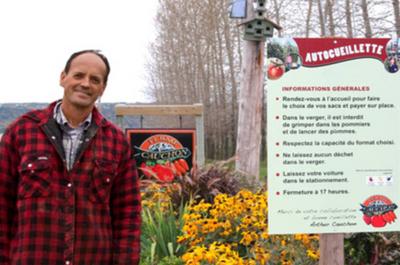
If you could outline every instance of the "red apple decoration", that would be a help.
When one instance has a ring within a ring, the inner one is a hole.
[[[278,58],[270,58],[270,60],[268,66],[267,73],[268,79],[273,80],[279,79],[285,72],[285,68],[283,62],[283,61]]]
[[[283,75],[284,71],[281,67],[273,65],[270,65],[270,67],[268,67],[268,78],[271,80],[276,80],[280,78]]]
[[[363,218],[364,222],[368,225],[372,224],[371,223],[371,217],[365,214],[364,213]]]
[[[382,215],[376,215],[371,217],[371,223],[373,227],[384,227],[386,225],[386,221],[383,219]]]

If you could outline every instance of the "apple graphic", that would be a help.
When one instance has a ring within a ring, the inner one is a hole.
[[[271,80],[276,80],[280,78],[283,75],[284,71],[281,66],[271,65],[268,68],[268,78]]]
[[[284,74],[285,70],[284,66],[283,61],[277,58],[271,58],[268,67],[267,73],[268,79],[272,80],[276,80],[278,79]]]
[[[371,217],[371,223],[373,227],[384,227],[386,225],[386,221],[383,219],[382,215],[375,215]]]
[[[371,216],[370,216],[366,214],[364,214],[363,217],[364,222],[368,225],[370,225],[372,220],[371,221]]]

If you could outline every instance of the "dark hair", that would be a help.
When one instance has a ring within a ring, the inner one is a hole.
[[[106,67],[106,73],[104,79],[104,83],[107,84],[108,76],[110,72],[110,66],[107,58],[102,54],[100,50],[88,49],[89,50],[84,50],[73,53],[68,59],[64,68],[64,72],[67,74],[69,72],[71,64],[73,60],[74,59],[80,55],[87,53],[92,53],[98,56],[104,63]]]

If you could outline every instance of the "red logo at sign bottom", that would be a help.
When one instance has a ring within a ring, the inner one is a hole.
[[[367,225],[371,225],[376,228],[380,228],[392,223],[397,219],[396,214],[393,212],[397,209],[397,205],[393,203],[390,199],[385,196],[381,195],[373,195],[364,201],[361,205],[361,210],[363,214],[363,220]]]

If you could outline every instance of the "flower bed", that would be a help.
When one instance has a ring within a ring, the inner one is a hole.
[[[178,243],[185,245],[188,249],[181,259],[187,264],[247,264],[251,265],[262,264],[315,264],[319,257],[318,250],[318,236],[301,234],[290,236],[268,236],[267,215],[268,210],[266,192],[253,193],[247,190],[242,190],[232,197],[222,193],[216,196],[213,204],[203,202],[197,203],[190,206],[184,217],[183,235],[178,238]]]
[[[275,264],[287,265],[292,264],[316,264],[319,257],[318,249],[319,235],[310,235],[300,234],[296,235],[274,236],[268,235],[267,216],[268,210],[267,193],[262,191],[255,193],[245,189],[241,190],[235,195],[229,195],[222,193],[215,196],[212,202],[190,200],[188,208],[181,205],[178,212],[169,201],[170,194],[176,194],[176,188],[175,184],[167,185],[152,184],[148,186],[143,195],[143,205],[145,234],[142,243],[143,256],[146,256],[141,264],[161,264],[162,260],[168,259],[174,262],[164,264],[239,264]],[[164,253],[155,250],[154,244],[160,245],[159,249],[168,249]],[[154,224],[152,214],[158,217],[159,224]],[[176,229],[165,229],[166,224],[171,227],[171,223],[175,225]],[[153,230],[148,230],[149,222],[153,223]],[[153,244],[153,254],[150,247],[143,244]],[[160,230],[164,229],[169,231],[156,231],[158,226]],[[165,238],[164,242],[157,242]],[[149,259],[149,254],[154,257]]]

